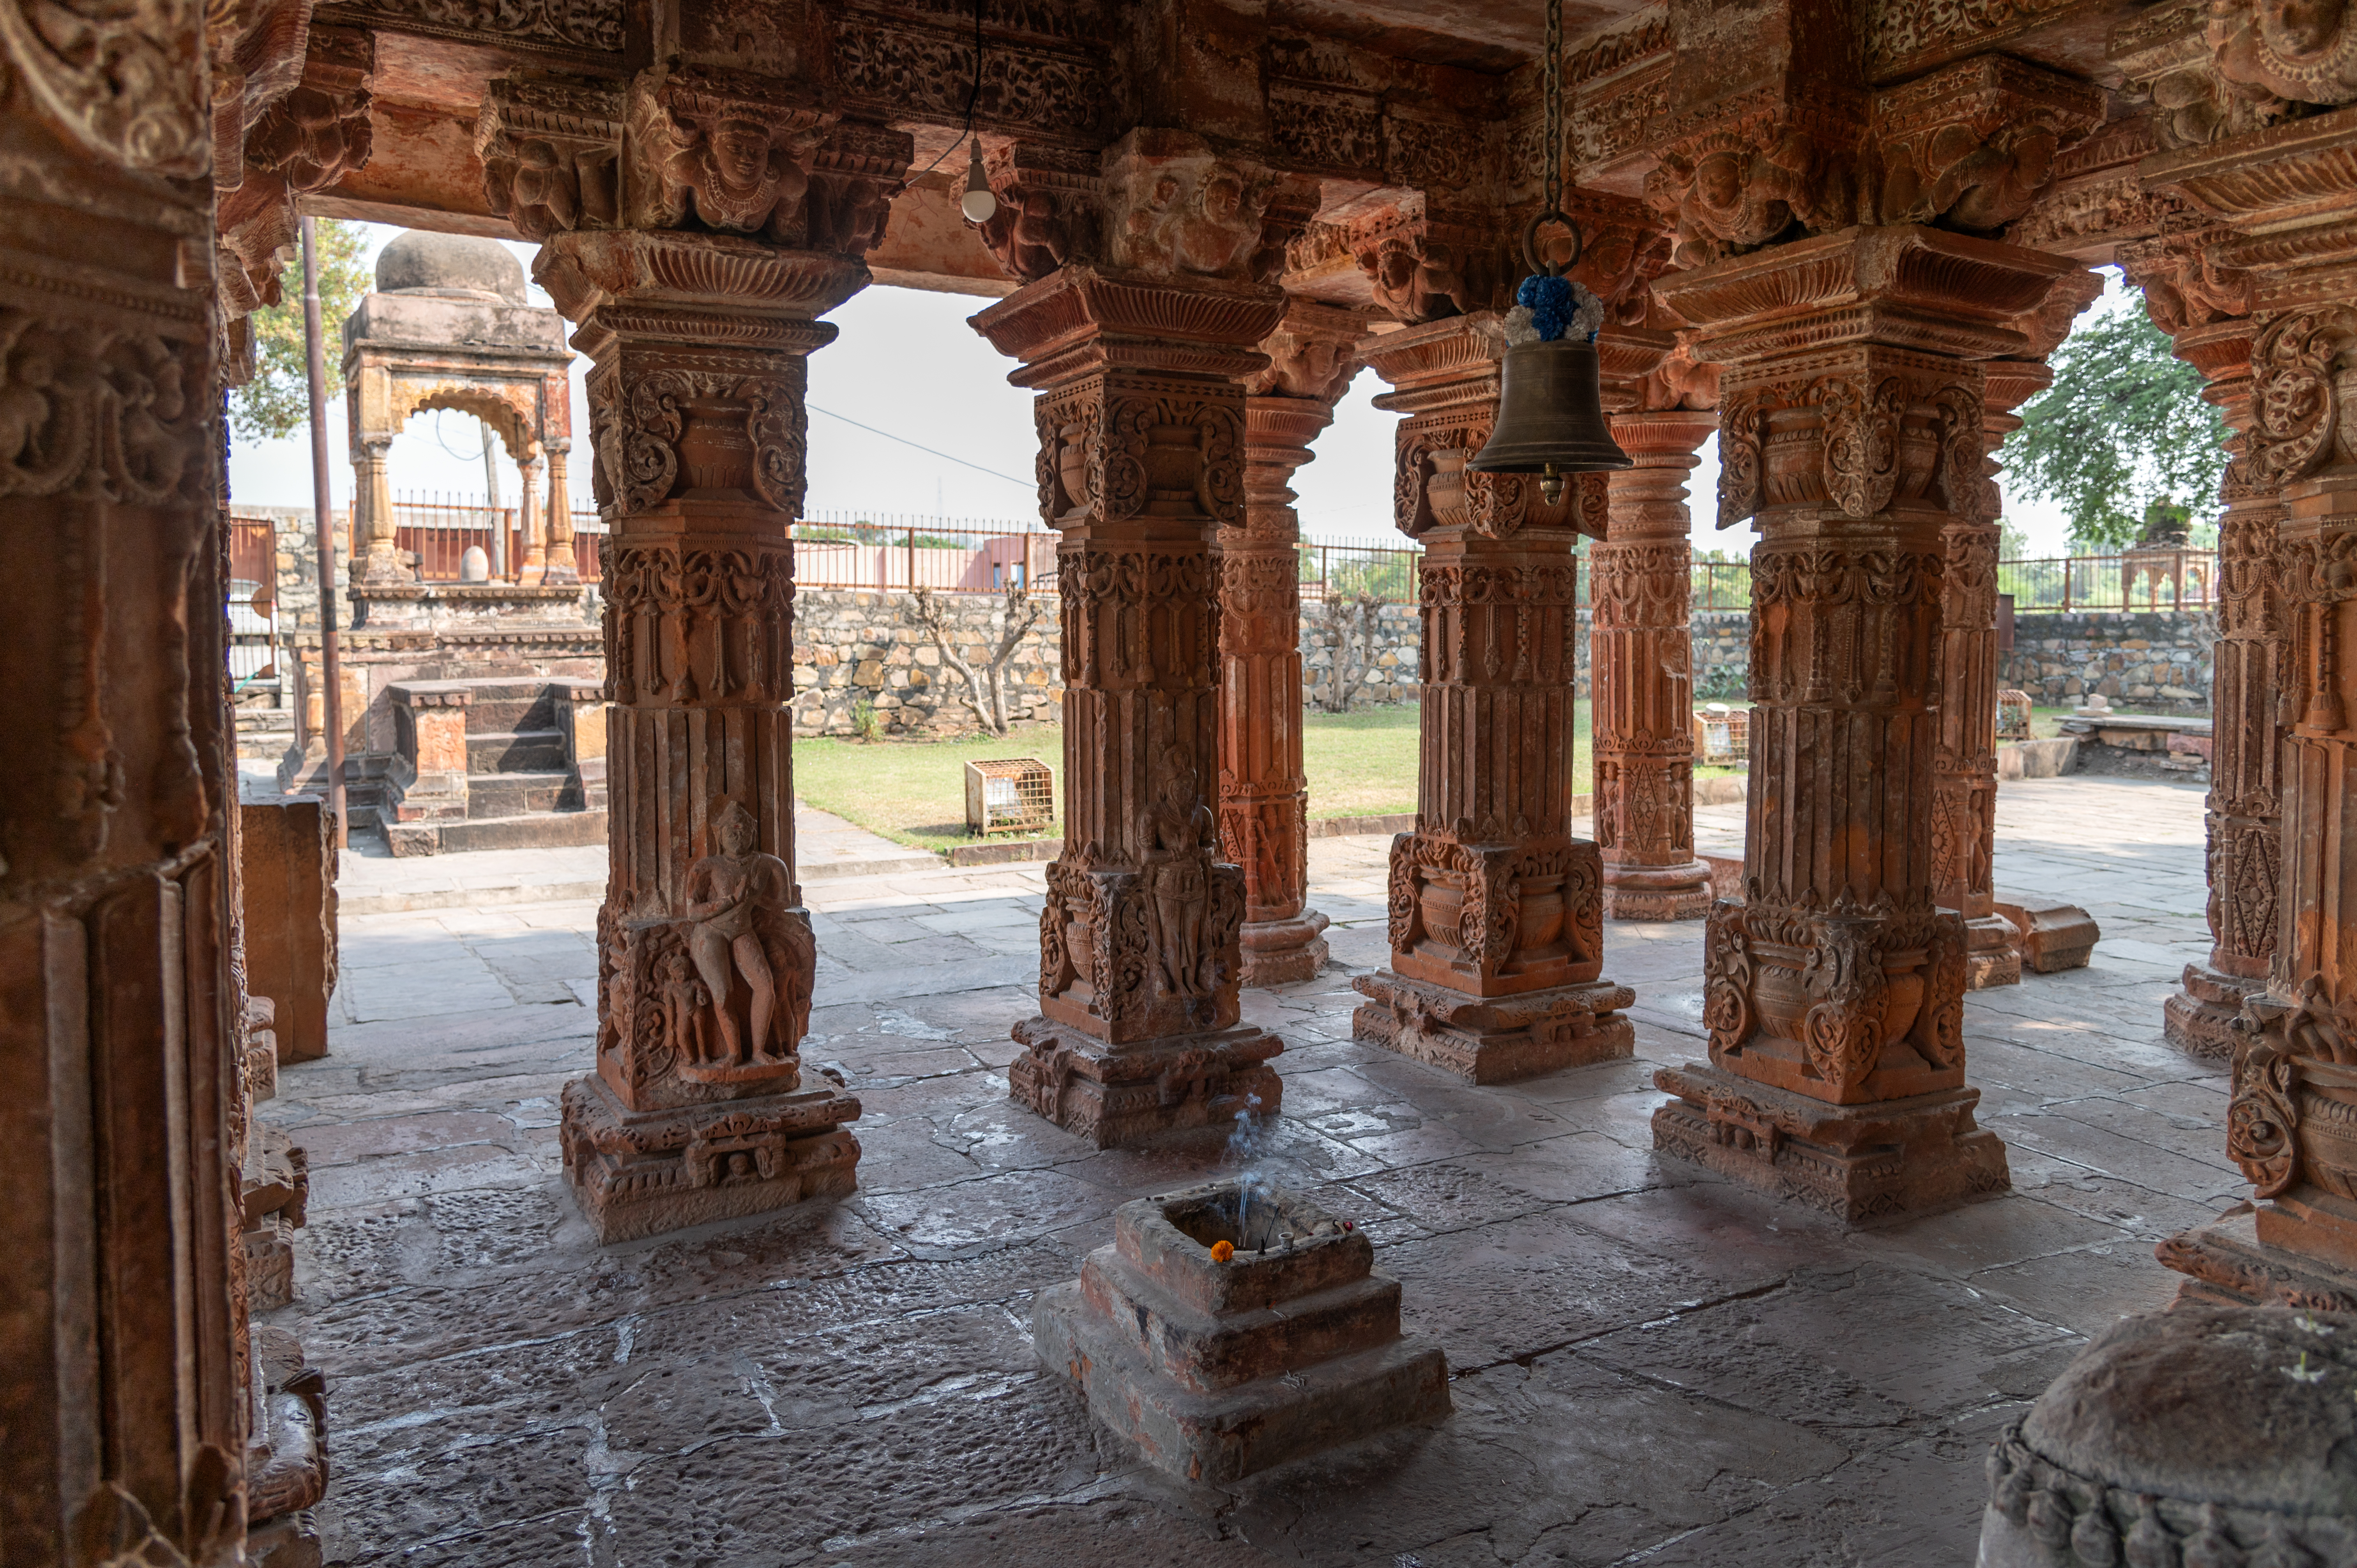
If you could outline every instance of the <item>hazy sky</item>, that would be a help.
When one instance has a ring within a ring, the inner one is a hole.
[[[831,315],[840,338],[810,357],[809,512],[813,517],[909,515],[1012,520],[1034,516],[1032,395],[1006,384],[1008,362],[965,324],[987,298],[873,286]],[[1382,382],[1362,371],[1294,481],[1303,532],[1312,537],[1379,542],[1395,537],[1391,519],[1394,418],[1372,406]],[[431,494],[479,499],[485,490],[480,424],[469,416],[446,412],[416,416],[391,450],[392,483],[398,498]],[[281,442],[234,444],[230,467],[233,499],[249,505],[308,506],[311,488],[307,434]],[[1691,481],[1696,549],[1748,550],[1755,536],[1746,528],[1718,533],[1710,526],[1717,465],[1713,441]],[[2068,528],[2052,507],[2007,496],[2008,516],[2038,553],[2063,553]],[[575,452],[569,478],[578,506],[589,506],[588,422],[577,358],[574,376]],[[349,505],[352,479],[342,399],[330,402],[328,441],[336,503]],[[501,456],[500,487],[506,504],[515,504],[517,470]],[[367,224],[370,259],[400,231]],[[511,244],[529,270],[535,246]],[[531,303],[548,306],[547,295],[533,287]],[[341,353],[330,323],[330,353]]]

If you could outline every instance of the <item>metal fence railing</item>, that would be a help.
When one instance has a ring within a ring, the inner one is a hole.
[[[276,673],[278,634],[276,598],[276,552],[274,526],[268,519],[232,517],[230,521],[230,580],[227,586],[228,663],[233,690],[242,690],[254,682],[274,679]]]
[[[1421,550],[1341,542],[1304,541],[1298,544],[1300,596],[1307,602],[1339,597],[1369,596],[1385,603],[1417,603],[1420,594]]]
[[[1039,524],[1013,521],[819,512],[793,526],[795,582],[802,587],[899,590],[923,588],[950,593],[1003,592],[1011,582],[1045,589],[1056,576],[1056,536]]]
[[[2000,561],[1996,591],[2013,596],[2015,613],[2152,610],[2213,607],[2217,599],[2217,556],[2211,551],[2147,549],[2105,555]]]
[[[413,559],[418,581],[432,583],[462,581],[466,551],[476,546],[484,550],[493,581],[522,583],[533,575],[526,572],[529,547],[519,508],[492,509],[478,499],[411,497],[395,498],[395,550]],[[575,566],[585,582],[597,581],[604,523],[596,510],[573,512]]]

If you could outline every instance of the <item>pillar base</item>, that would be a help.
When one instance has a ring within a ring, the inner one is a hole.
[[[1698,1063],[1655,1072],[1655,1086],[1676,1097],[1653,1112],[1654,1147],[1788,1200],[1823,1210],[1850,1224],[1922,1213],[2007,1190],[2011,1185],[2002,1141],[1973,1122],[1980,1090],[1966,1087],[1863,1105],[1837,1106]]]
[[[2164,1035],[2172,1043],[2192,1054],[2210,1059],[2232,1060],[2234,1045],[2233,1026],[2247,997],[2266,992],[2266,979],[2243,980],[2226,976],[2197,964],[2187,964],[2181,977],[2182,990],[2164,1001]]]
[[[1321,935],[1330,923],[1326,916],[1315,910],[1307,910],[1292,919],[1244,923],[1240,929],[1243,958],[1242,985],[1265,987],[1314,979],[1329,958],[1329,947]]]
[[[1226,1132],[1239,1115],[1275,1116],[1281,1106],[1282,1082],[1266,1062],[1284,1049],[1280,1038],[1254,1026],[1173,1036],[1115,1047],[1079,1030],[1037,1016],[1014,1026],[1011,1036],[1028,1049],[1008,1067],[1011,1100],[1100,1148],[1133,1147],[1209,1128]]]
[[[2188,1276],[2179,1299],[2256,1306],[2285,1306],[2310,1310],[2357,1311],[2357,1205],[2303,1186],[2261,1207],[2245,1201],[2207,1224],[2158,1242],[2155,1254],[2164,1265]]]
[[[1353,1012],[1353,1036],[1440,1068],[1477,1084],[1501,1083],[1633,1055],[1633,1025],[1619,1012],[1634,1003],[1631,989],[1603,981],[1485,999],[1385,971],[1355,978],[1352,987],[1372,1000]]]
[[[776,1209],[810,1198],[846,1196],[856,1189],[859,1144],[843,1124],[860,1116],[859,1101],[828,1081],[792,1091],[637,1112],[624,1107],[599,1077],[567,1082],[563,1094],[562,1143],[565,1169],[583,1211],[603,1245]]]
[[[1965,961],[1966,990],[1975,991],[2019,984],[2023,974],[2018,931],[2012,922],[2001,916],[1992,915],[1965,920],[1966,952]]]
[[[1684,865],[1658,867],[1604,865],[1602,903],[1606,918],[1632,921],[1674,921],[1706,918],[1714,899],[1711,866],[1698,858]]]

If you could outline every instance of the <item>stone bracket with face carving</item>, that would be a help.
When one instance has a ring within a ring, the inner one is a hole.
[[[716,231],[766,238],[780,244],[799,242],[812,165],[831,118],[817,104],[781,95],[782,83],[715,69],[646,71],[631,82],[628,93],[625,148],[632,171],[625,185],[624,223],[634,228],[675,229],[694,225]]]
[[[1867,162],[1875,218],[1882,223],[1922,222],[1976,231],[1997,230],[2027,210],[2050,177],[2058,152],[2080,140],[2100,122],[2104,107],[2102,91],[2083,82],[2001,56],[1983,56],[1958,63],[1876,97]]]
[[[1645,179],[1645,200],[1675,226],[1675,264],[1690,269],[1749,252],[1779,239],[1836,231],[1855,220],[1857,209],[1852,148],[1859,127],[1842,105],[1813,110],[1739,101],[1689,125],[1674,122],[1656,168]]]

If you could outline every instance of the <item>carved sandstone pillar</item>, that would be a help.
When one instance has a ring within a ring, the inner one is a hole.
[[[549,442],[547,447],[546,560],[541,581],[544,585],[566,585],[579,582],[567,468],[570,440],[561,437]]]
[[[1993,515],[1984,457],[1982,360],[2024,344],[2004,323],[2036,308],[2071,264],[2062,259],[1911,226],[1846,230],[1705,266],[1657,285],[1668,306],[1696,326],[1695,352],[1721,364],[1721,522],[1756,515],[1762,536],[1753,559],[1751,764],[1744,898],[1717,904],[1705,934],[1710,1065],[1662,1069],[1655,1081],[1676,1098],[1654,1114],[1656,1146],[1852,1220],[1932,1207],[2007,1187],[2004,1147],[1975,1124],[1961,1032],[1965,950],[1962,919],[1937,907],[1933,808],[1943,693],[1940,669],[1946,532],[1957,518]],[[1896,278],[1911,295],[1901,310],[1878,296]]]
[[[1711,904],[1709,868],[1694,852],[1689,512],[1685,501],[1685,477],[1697,464],[1696,449],[1717,430],[1715,411],[1674,409],[1615,414],[1611,430],[1634,467],[1608,474],[1610,537],[1590,550],[1591,669],[1597,839],[1601,850],[1604,912],[1612,918],[1642,920],[1702,918]]]
[[[859,1145],[841,1124],[858,1116],[858,1102],[830,1081],[803,1082],[798,1051],[810,1004],[815,949],[794,877],[791,764],[791,526],[802,500],[805,354],[833,339],[835,328],[814,319],[866,284],[859,260],[726,236],[644,231],[560,233],[543,245],[534,275],[577,329],[573,343],[590,357],[596,491],[610,524],[604,576],[608,683],[609,885],[599,916],[599,1028],[596,1074],[565,1086],[563,1135],[565,1169],[602,1241],[617,1240],[851,1191]]]
[[[1394,388],[1377,405],[1401,413],[1396,492],[1401,529],[1425,544],[1417,829],[1394,838],[1389,876],[1391,967],[1353,982],[1369,1001],[1355,1011],[1355,1034],[1479,1082],[1497,1082],[1631,1054],[1634,1028],[1620,1012],[1634,1000],[1629,990],[1602,980],[1600,858],[1595,843],[1571,836],[1577,532],[1602,532],[1604,486],[1592,475],[1573,481],[1555,503],[1544,502],[1534,478],[1466,472],[1494,423],[1504,337],[1497,315],[1482,311],[1376,337],[1364,345],[1371,364]]]
[[[244,1541],[250,1399],[236,1125],[243,1105],[242,1004],[230,962],[235,871],[228,821],[237,790],[224,695],[220,401],[204,6],[166,0],[135,11],[34,19],[14,11],[0,48],[0,506],[9,539],[0,575],[8,627],[0,694],[17,719],[0,784],[0,1251],[6,1259],[0,1294],[0,1552],[24,1563],[230,1563]]]
[[[396,524],[389,477],[390,437],[372,437],[354,442],[355,481],[350,581],[364,585],[412,582],[413,575],[402,562],[396,549]]]
[[[2231,231],[2205,246],[2205,260],[2220,271],[2250,274],[2251,381],[2244,446],[2229,468],[2228,601],[2221,620],[2242,628],[2233,687],[2222,634],[2217,714],[2221,743],[2236,719],[2244,753],[2231,759],[2222,743],[2212,793],[2212,891],[2222,939],[2258,907],[2249,891],[2261,854],[2245,853],[2230,872],[2222,837],[2246,853],[2264,844],[2264,818],[2242,813],[2264,803],[2267,776],[2246,749],[2267,734],[2237,690],[2250,682],[2266,598],[2251,581],[2265,568],[2252,535],[2272,507],[2281,509],[2276,569],[2288,654],[2281,667],[2280,873],[2269,983],[2248,997],[2235,1024],[2233,1092],[2227,1112],[2227,1150],[2254,1185],[2257,1202],[2160,1244],[2160,1260],[2190,1277],[2184,1294],[2197,1298],[2311,1306],[2357,1306],[2357,1151],[2347,1133],[2357,1114],[2357,949],[2349,926],[2357,881],[2357,439],[2348,413],[2357,398],[2357,281],[2345,266],[2346,171],[2357,155],[2357,105],[2145,161],[2145,184],[2182,195]],[[2220,322],[2216,335],[2184,333],[2179,349],[2212,347],[2231,369],[2237,328]],[[2221,377],[2230,422],[2241,412],[2231,377]]]
[[[2120,250],[2122,269],[2143,289],[2147,315],[2173,338],[2176,353],[2203,374],[2205,397],[2219,406],[2232,434],[2220,528],[2217,636],[2212,650],[2213,756],[2206,821],[2212,946],[2208,963],[2186,966],[2180,991],[2164,1003],[2164,1028],[2170,1040],[2196,1054],[2222,1058],[2233,1055],[2235,1021],[2248,1001],[2264,995],[2276,948],[2281,867],[2281,759],[2286,734],[2298,720],[2298,683],[2286,679],[2288,629],[2278,565],[2278,529],[2284,518],[2274,484],[2257,482],[2249,457],[2255,416],[2253,347],[2261,325],[2252,317],[2253,277],[2212,263],[2209,252],[2234,241],[2232,229],[2201,224]]]
[[[1311,978],[1327,960],[1326,916],[1306,908],[1307,791],[1302,748],[1303,695],[1297,523],[1288,478],[1311,456],[1310,444],[1331,420],[1333,405],[1359,367],[1353,347],[1365,325],[1355,314],[1296,301],[1278,331],[1261,346],[1272,362],[1248,382],[1245,410],[1244,522],[1242,528],[1222,528],[1219,542],[1222,677],[1220,741],[1219,812],[1222,851],[1245,875],[1245,918],[1241,935],[1243,984],[1273,985]]]
[[[1212,801],[1220,760],[1220,591],[1213,531],[1244,524],[1245,379],[1268,363],[1254,349],[1277,324],[1285,301],[1275,287],[1065,266],[972,318],[978,331],[1023,366],[1009,379],[1036,392],[1043,513],[1057,530],[1064,673],[1065,850],[1049,868],[1041,928],[1040,1015],[1013,1031],[1027,1051],[1009,1069],[1014,1100],[1103,1148],[1232,1122],[1237,1113],[1275,1114],[1282,1087],[1267,1063],[1282,1044],[1260,1028],[1237,1026],[1245,873],[1221,859]]]
[[[519,521],[522,539],[522,559],[516,579],[521,584],[537,577],[544,582],[547,560],[547,544],[539,505],[544,460],[533,456],[519,463],[520,478]]]
[[[1996,694],[1997,690],[1996,572],[2000,532],[1994,486],[1977,487],[1983,510],[1968,513],[1960,501],[1941,534],[1944,556],[1940,621],[1938,737],[1932,789],[1932,898],[1940,908],[1956,910],[1964,924],[1964,981],[1967,991],[2020,983],[2021,963],[2017,929],[1994,909],[1994,819],[1996,788]],[[2009,360],[1984,368],[1984,430],[1990,407],[2029,395],[2039,382]]]

